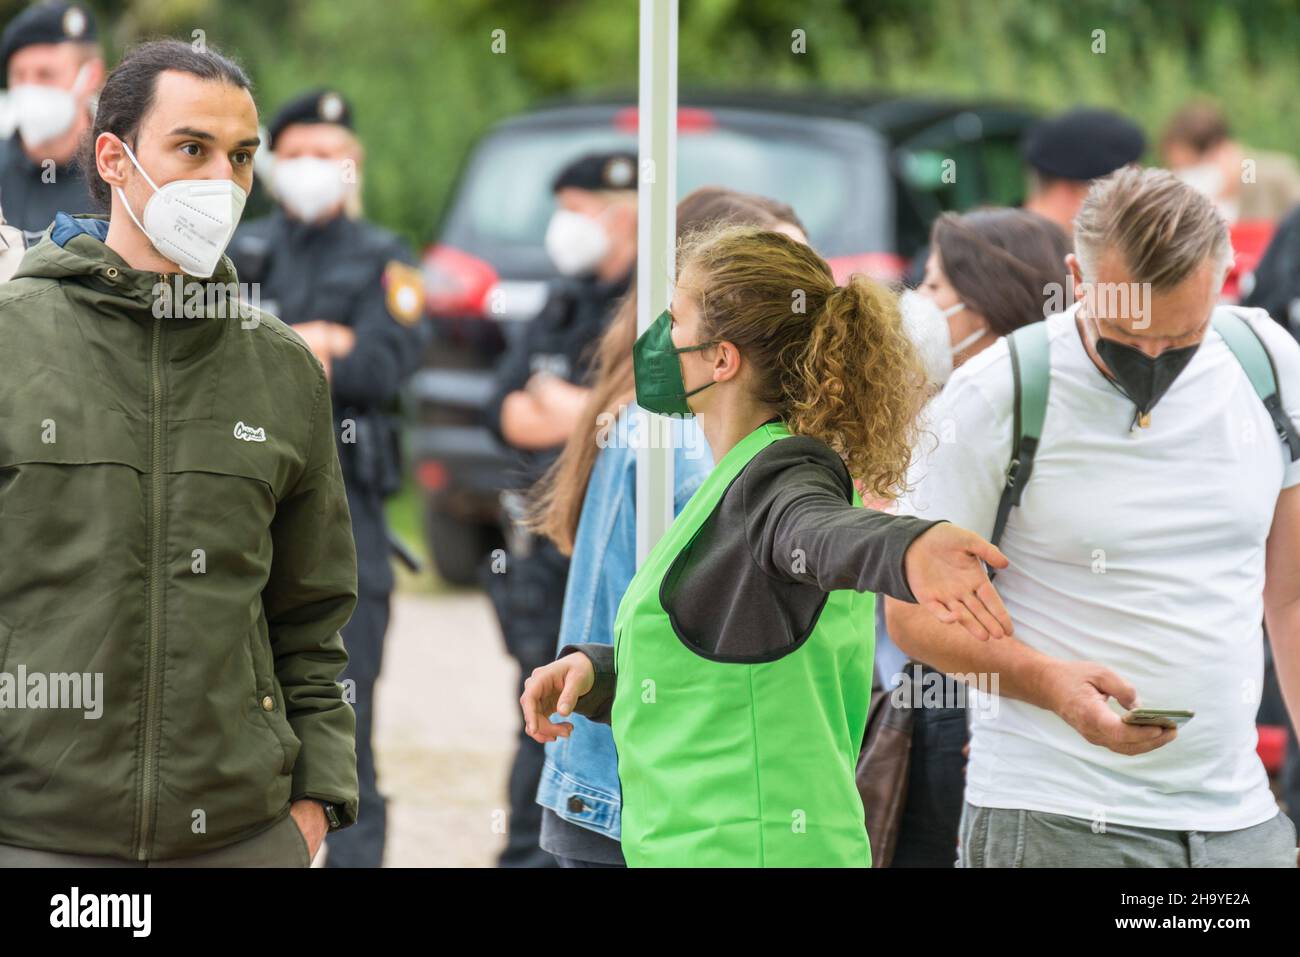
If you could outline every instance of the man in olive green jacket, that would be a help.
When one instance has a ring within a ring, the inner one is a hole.
[[[170,247],[165,197],[185,189],[202,204],[207,182],[233,197],[250,187],[257,114],[241,71],[218,54],[167,41],[136,48],[107,81],[97,117],[89,179],[113,210],[109,218],[60,214],[0,297],[0,863],[308,864],[328,826],[347,826],[358,814],[354,713],[337,678],[348,660],[339,634],[356,601],[356,562],[324,371],[300,338],[272,316],[238,307],[235,270],[216,248],[212,275],[200,282],[178,272],[174,256],[202,275],[197,244]],[[152,84],[151,99],[128,95]]]

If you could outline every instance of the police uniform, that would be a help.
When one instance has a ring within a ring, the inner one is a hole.
[[[419,367],[432,332],[425,318],[422,282],[409,248],[397,236],[370,223],[341,214],[321,223],[303,223],[278,207],[270,216],[241,225],[228,250],[241,283],[258,282],[262,308],[289,324],[321,320],[347,325],[355,332],[355,346],[347,356],[333,360],[330,379],[337,446],[350,509],[358,561],[358,605],[342,634],[350,659],[342,680],[355,682],[360,810],[356,826],[329,835],[327,866],[381,866],[386,826],[385,802],[377,787],[371,737],[374,689],[380,671],[393,579],[383,501],[400,487],[399,434],[392,408],[402,383]],[[313,91],[282,108],[269,128],[272,150],[278,133],[292,123],[330,122],[351,127],[350,113],[341,97],[329,91]]]
[[[534,373],[545,372],[576,384],[586,384],[594,348],[631,281],[630,273],[611,282],[592,277],[555,279],[551,284],[545,306],[508,350],[496,372],[496,389],[486,411],[488,426],[503,440],[500,409],[510,393],[523,390]],[[489,558],[481,577],[495,608],[508,652],[518,661],[521,671],[520,688],[533,669],[553,660],[557,644],[569,561],[549,541],[517,528],[506,530],[511,545],[503,574]],[[500,866],[555,866],[555,859],[540,848],[541,807],[535,801],[544,759],[544,747],[521,731],[509,782],[511,813],[508,842],[499,860]],[[565,168],[553,183],[553,191],[568,187],[591,190],[635,189],[636,154],[615,153],[586,156]],[[527,489],[541,477],[562,451],[561,447],[537,451],[521,451],[513,489]],[[506,505],[505,512],[521,519],[520,509]]]
[[[30,243],[51,224],[57,211],[76,213],[98,211],[98,206],[92,199],[80,167],[76,162],[48,168],[24,152],[19,133],[15,131],[8,139],[0,140],[0,209],[6,222],[26,232]],[[57,2],[39,4],[26,9],[9,23],[0,37],[0,83],[7,85],[9,59],[18,51],[31,45],[67,42],[91,42],[97,39],[95,22],[88,10],[80,5]]]

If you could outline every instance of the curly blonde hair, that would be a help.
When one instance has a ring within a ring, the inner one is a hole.
[[[887,287],[859,273],[838,287],[828,264],[808,246],[780,233],[747,226],[730,226],[691,235],[678,248],[679,289],[697,302],[706,338],[733,342],[754,370],[755,398],[778,409],[792,433],[816,437],[838,452],[858,485],[881,499],[894,499],[903,489],[918,430],[918,415],[927,395],[924,369],[902,323],[897,297]]]

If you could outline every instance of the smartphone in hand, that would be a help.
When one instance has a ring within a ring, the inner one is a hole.
[[[1180,727],[1194,717],[1194,712],[1189,710],[1140,708],[1127,712],[1122,719],[1126,724],[1172,728]]]

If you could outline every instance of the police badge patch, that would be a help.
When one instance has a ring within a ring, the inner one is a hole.
[[[608,187],[616,189],[622,189],[629,188],[632,184],[635,172],[633,165],[624,157],[615,157],[607,162],[603,170],[603,178]]]
[[[383,282],[386,292],[386,304],[389,312],[396,320],[404,325],[413,326],[420,320],[424,311],[424,293],[421,274],[416,268],[396,260],[387,262],[383,276]]]
[[[61,24],[64,35],[70,39],[75,40],[79,38],[85,33],[87,25],[86,17],[83,11],[75,7],[69,7],[64,14]]]
[[[321,119],[327,122],[336,123],[342,118],[345,107],[342,98],[335,92],[326,92],[320,98],[318,105],[318,114]]]

